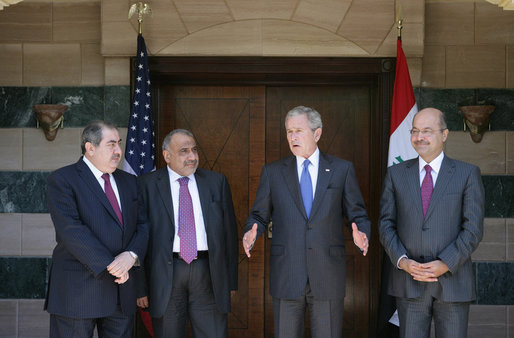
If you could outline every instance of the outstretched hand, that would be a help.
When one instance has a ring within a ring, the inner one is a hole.
[[[251,255],[250,252],[256,240],[257,234],[257,223],[254,223],[251,230],[248,231],[244,234],[243,239],[243,247],[248,257],[252,256]]]
[[[366,234],[358,230],[356,223],[352,223],[352,235],[354,242],[359,248],[362,252],[363,256],[366,256],[369,246],[369,242],[367,237]]]

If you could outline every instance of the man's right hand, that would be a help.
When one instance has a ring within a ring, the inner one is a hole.
[[[437,278],[425,265],[418,262],[414,260],[404,257],[399,261],[399,267],[411,275],[413,279],[422,282],[436,282]]]
[[[251,255],[250,252],[253,247],[255,240],[256,242],[257,232],[257,223],[254,223],[251,230],[250,230],[244,234],[243,239],[243,247],[248,257],[252,256]]]
[[[142,308],[147,308],[148,306],[148,298],[146,295],[145,297],[137,298],[137,306],[141,307]]]

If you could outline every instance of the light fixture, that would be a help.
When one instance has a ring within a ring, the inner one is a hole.
[[[63,128],[64,117],[63,114],[68,108],[68,105],[58,104],[40,104],[38,105],[34,105],[33,108],[37,113],[36,117],[37,121],[37,128],[42,128],[46,138],[48,141],[52,141],[55,139],[59,126]]]
[[[498,6],[503,8],[505,10],[514,10],[514,0],[486,0],[487,2],[498,5]]]

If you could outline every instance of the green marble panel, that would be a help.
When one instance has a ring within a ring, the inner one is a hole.
[[[18,257],[0,257],[0,299],[38,299],[45,298],[48,271],[50,262],[50,258]]]
[[[104,101],[105,105],[104,112],[105,110],[104,119],[113,123],[118,127],[122,128],[126,128],[128,126],[130,113],[130,86],[106,86],[104,89],[105,96]]]
[[[52,103],[60,104],[64,104],[69,106],[68,110],[64,113],[64,127],[83,127],[95,120],[104,120],[104,87],[52,87]]]
[[[474,264],[476,268],[477,299],[475,303],[483,305],[514,305],[514,262],[499,263],[479,262]]]
[[[514,176],[500,176],[486,175],[488,176],[481,176],[484,184],[486,198],[485,207],[485,217],[498,218],[510,218],[514,217]]]
[[[0,128],[31,127],[36,127],[35,113],[32,108],[34,104],[50,103],[50,88],[46,87],[0,87]]]
[[[477,102],[481,104],[490,104],[495,105],[495,109],[490,118],[491,124],[491,130],[507,130],[511,131],[514,130],[514,89],[477,89]]]
[[[43,172],[20,172],[0,171],[0,213],[48,213],[46,201],[46,183],[49,173]]]
[[[462,116],[457,108],[462,105],[469,105],[475,102],[475,89],[440,89],[422,88],[419,95],[418,108],[420,110],[429,107],[437,108],[445,113],[447,117],[448,126],[449,130],[463,130]]]

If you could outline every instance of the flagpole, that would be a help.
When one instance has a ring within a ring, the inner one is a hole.
[[[146,14],[152,14],[152,11],[150,7],[147,3],[140,2],[136,3],[135,3],[130,7],[128,16],[129,20],[137,11],[138,17],[138,34],[140,35],[142,34],[142,30],[143,16]]]

